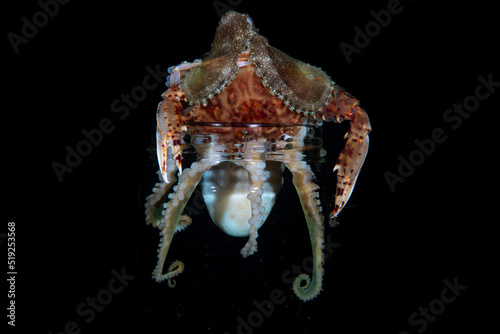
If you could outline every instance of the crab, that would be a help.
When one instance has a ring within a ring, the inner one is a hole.
[[[191,223],[191,218],[182,213],[199,182],[208,211],[213,221],[228,235],[249,238],[241,251],[242,257],[248,257],[257,251],[258,230],[267,219],[283,182],[282,175],[284,168],[289,169],[304,212],[312,245],[313,263],[312,277],[301,273],[293,282],[293,292],[304,302],[316,297],[322,289],[324,253],[324,216],[313,171],[305,156],[311,146],[306,139],[325,121],[341,122],[350,120],[350,128],[345,136],[346,142],[333,170],[337,175],[337,183],[330,218],[334,220],[345,206],[353,190],[368,150],[371,127],[368,117],[355,98],[333,82],[327,74],[319,68],[297,60],[270,46],[266,38],[260,35],[248,15],[230,11],[221,18],[210,52],[200,59],[169,68],[168,87],[157,109],[157,153],[160,181],[146,201],[146,223],[160,229],[161,233],[157,264],[152,277],[159,282],[167,280],[170,286],[176,285],[172,279],[184,270],[184,263],[175,260],[164,274],[166,258],[175,232],[182,230]],[[183,152],[195,149],[197,160],[183,170]]]

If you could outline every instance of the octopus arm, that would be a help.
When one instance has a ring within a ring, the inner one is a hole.
[[[287,166],[292,173],[293,177],[293,183],[297,191],[305,216],[309,232],[312,247],[313,261],[313,269],[312,278],[306,274],[300,274],[295,280],[293,284],[293,290],[299,299],[304,301],[308,301],[316,297],[321,291],[322,287],[324,256],[323,250],[324,246],[324,219],[321,213],[321,204],[317,196],[319,187],[312,182],[313,174],[308,164],[304,162],[288,162]]]
[[[190,223],[190,219],[182,214],[184,208],[199,182],[204,172],[213,166],[213,163],[202,160],[202,161],[193,163],[190,168],[185,170],[183,174],[180,176],[179,183],[176,188],[174,193],[170,195],[170,201],[164,205],[161,221],[159,225],[161,232],[161,240],[158,252],[158,263],[153,273],[153,277],[157,282],[161,282],[165,280],[169,280],[169,286],[172,287],[176,284],[171,281],[171,279],[183,272],[184,266],[183,262],[177,261],[173,262],[168,269],[167,273],[163,274],[163,269],[170,246],[175,232],[181,230],[183,226]]]

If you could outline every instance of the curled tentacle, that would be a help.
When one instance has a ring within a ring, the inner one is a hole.
[[[168,284],[171,288],[175,287],[176,283],[176,281],[171,279],[176,276],[177,276],[183,272],[184,270],[184,264],[180,261],[175,261],[169,266],[168,271],[169,276],[170,274],[170,278],[168,280]]]
[[[309,275],[305,274],[301,274],[296,277],[296,278],[293,283],[293,289],[296,294],[300,298],[299,294],[300,294],[309,289],[311,283],[311,279]]]
[[[182,231],[188,227],[192,222],[192,220],[189,216],[185,215],[180,216],[180,220],[176,228],[175,233]]]
[[[158,262],[153,273],[153,278],[158,282],[170,279],[180,274],[185,267],[180,261],[176,261],[169,267],[169,271],[165,274],[162,273],[168,251],[170,247],[174,233],[179,230],[179,223],[186,225],[190,218],[182,215],[183,210],[188,201],[200,180],[203,173],[215,163],[202,160],[192,164],[190,168],[186,169],[180,178],[179,183],[174,192],[170,196],[170,201],[164,205],[164,209],[162,213],[163,217],[159,226],[162,236],[158,251]]]
[[[298,194],[304,212],[308,227],[312,247],[313,259],[313,269],[312,278],[306,274],[300,274],[295,280],[293,284],[293,289],[298,298],[304,301],[308,301],[314,298],[321,292],[323,275],[324,269],[323,270],[324,256],[323,252],[324,242],[324,219],[321,213],[321,204],[319,199],[317,198],[319,186],[312,182],[313,174],[308,164],[304,162],[287,162],[287,165],[293,175],[293,182]]]

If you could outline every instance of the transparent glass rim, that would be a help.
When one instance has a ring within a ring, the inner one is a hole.
[[[281,128],[302,127],[307,127],[314,128],[318,126],[314,124],[307,124],[285,123],[269,123],[247,122],[206,122],[190,121],[186,121],[185,124],[189,126],[195,126],[218,127],[246,127],[250,128],[269,127]]]

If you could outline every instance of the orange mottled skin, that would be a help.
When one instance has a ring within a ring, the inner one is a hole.
[[[165,100],[174,102],[170,104],[161,104],[159,108],[165,108],[163,115],[169,118],[168,125],[169,129],[168,136],[173,139],[174,157],[180,165],[180,148],[182,129],[186,129],[191,135],[204,134],[217,134],[219,143],[228,145],[231,151],[239,151],[233,144],[261,139],[268,141],[274,141],[284,134],[300,140],[299,125],[314,125],[317,120],[340,122],[345,120],[350,121],[351,126],[345,137],[347,142],[335,166],[338,180],[336,201],[331,216],[336,216],[345,205],[360,169],[368,146],[368,134],[371,130],[370,122],[366,113],[359,105],[359,101],[352,96],[339,86],[334,85],[327,105],[312,116],[308,116],[290,109],[280,98],[271,94],[268,87],[262,85],[262,79],[256,75],[254,65],[241,67],[241,71],[227,87],[221,92],[202,104],[191,107],[177,84],[173,86],[163,94]],[[250,124],[261,124],[266,126],[250,126]],[[213,127],[213,123],[221,125]]]
[[[292,128],[282,125],[300,125],[307,124],[308,116],[290,110],[281,99],[271,94],[268,88],[262,84],[262,79],[256,75],[254,66],[241,67],[241,72],[222,92],[211,99],[204,105],[198,105],[185,116],[186,123],[195,122],[220,123],[236,123],[244,125],[230,128],[225,127],[205,129],[199,126],[187,130],[192,134],[214,132],[218,134],[220,143],[228,144],[263,138],[267,140],[277,139],[285,133],[291,136],[295,136],[296,127]],[[245,125],[251,124],[264,124],[268,125],[273,124],[279,126],[250,127]]]

